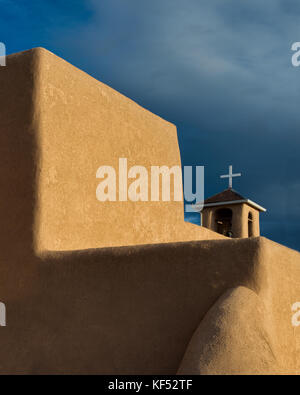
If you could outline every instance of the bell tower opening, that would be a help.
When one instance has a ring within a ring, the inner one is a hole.
[[[228,208],[217,209],[215,216],[216,226],[217,232],[225,236],[229,237],[233,237],[232,228],[232,210]]]
[[[249,212],[248,217],[248,237],[253,237],[253,217],[251,212]]]

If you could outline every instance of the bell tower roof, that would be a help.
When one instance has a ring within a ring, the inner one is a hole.
[[[205,200],[205,204],[208,203],[213,203],[224,202],[240,200],[244,200],[245,198],[237,192],[231,188],[229,188],[217,194],[210,197]]]
[[[231,188],[229,188],[211,197],[207,198],[204,202],[204,208],[207,207],[219,206],[235,204],[240,204],[245,203],[262,212],[266,212],[266,209],[254,202],[249,199],[245,198],[240,194]]]

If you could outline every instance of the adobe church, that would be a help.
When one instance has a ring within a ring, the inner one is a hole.
[[[7,374],[208,374],[300,374],[300,327],[293,326],[291,306],[300,299],[300,253],[260,236],[258,215],[263,208],[238,194],[231,188],[207,200],[203,212],[203,227],[184,222],[183,202],[99,202],[96,197],[96,171],[102,164],[117,167],[119,157],[127,157],[131,164],[181,166],[176,127],[45,49],[37,48],[8,56],[5,68],[0,66],[0,255],[0,302],[6,306],[6,326],[0,327],[0,374]]]

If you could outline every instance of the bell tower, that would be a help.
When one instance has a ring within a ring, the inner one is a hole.
[[[235,174],[232,173],[232,166],[229,166],[229,174],[220,176],[222,178],[229,178],[229,185],[227,189],[205,200],[201,215],[201,225],[225,236],[235,238],[255,237],[260,236],[260,229],[259,218],[260,212],[266,212],[266,209],[249,199],[245,198],[236,191],[232,189],[232,178],[234,177],[241,176],[241,173]]]

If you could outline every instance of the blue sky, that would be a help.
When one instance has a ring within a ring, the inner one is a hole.
[[[244,173],[242,178],[234,180],[234,188],[242,194],[267,208],[268,212],[261,215],[261,231],[266,237],[300,250],[300,161],[299,157],[300,137],[300,68],[294,68],[291,63],[291,44],[300,40],[300,2],[296,0],[184,0],[126,0],[18,1],[0,0],[0,41],[6,43],[8,54],[39,46],[45,47],[154,112],[177,125],[183,165],[205,165],[205,197],[223,190],[228,185],[218,177],[227,171],[229,164],[233,164],[233,170]]]

